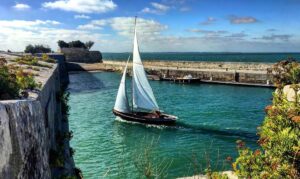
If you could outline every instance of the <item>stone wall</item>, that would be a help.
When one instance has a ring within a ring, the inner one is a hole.
[[[53,172],[50,167],[50,150],[56,150],[59,148],[57,140],[57,133],[68,131],[68,124],[62,120],[61,103],[58,96],[61,91],[61,87],[59,67],[55,64],[52,68],[44,72],[40,72],[40,76],[36,78],[42,83],[42,89],[38,92],[29,92],[29,99],[17,100],[12,100],[0,101],[0,178],[45,178],[45,179],[54,177]],[[64,155],[65,158],[64,173],[72,173],[75,167],[74,162],[69,152],[69,143],[67,143]]]
[[[59,50],[65,55],[66,59],[67,62],[71,62],[86,63],[98,63],[102,62],[102,54],[98,51],[90,51],[86,49],[82,48],[63,48]]]
[[[194,77],[199,78],[202,80],[206,80],[224,82],[244,83],[253,84],[262,84],[260,85],[272,84],[272,75],[270,74],[272,67],[273,63],[253,63],[231,62],[185,62],[181,61],[177,62],[171,61],[144,61],[143,63],[146,70],[148,74],[155,75],[162,77],[183,77],[190,74]],[[99,69],[101,66],[103,70],[117,71],[122,71],[125,65],[125,61],[104,61],[102,65],[98,65]],[[132,64],[129,64],[129,71],[130,71]]]
[[[271,69],[273,64],[271,63],[265,63],[245,62],[204,62],[184,61],[143,61],[144,66],[151,67],[151,66],[155,67],[166,68],[171,69],[169,68],[178,69],[203,69],[210,70],[208,69],[229,70],[235,70],[262,71],[266,71]],[[104,64],[119,65],[123,66],[125,65],[125,61],[108,61],[104,60]]]

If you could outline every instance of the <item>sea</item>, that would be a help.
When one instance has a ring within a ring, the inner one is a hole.
[[[294,52],[288,53],[242,53],[226,52],[228,53],[221,52],[217,53],[201,52],[166,52],[160,53],[154,52],[156,53],[141,53],[141,58],[144,60],[157,60],[180,61],[213,61],[236,62],[263,62],[272,63],[280,61],[289,58],[293,58],[298,61],[300,61],[300,53],[292,53]],[[102,53],[103,60],[126,60],[131,53]]]
[[[131,179],[142,178],[150,174],[159,178],[173,178],[196,175],[203,172],[208,167],[215,171],[231,170],[231,163],[237,157],[236,140],[243,140],[247,146],[253,149],[258,148],[257,141],[257,127],[261,125],[265,116],[264,109],[266,105],[271,104],[273,89],[268,88],[207,84],[178,84],[160,81],[150,81],[160,109],[170,114],[178,116],[178,123],[174,126],[157,126],[126,122],[113,115],[112,111],[121,77],[120,73],[104,72],[79,72],[70,74],[70,82],[68,89],[70,96],[69,103],[70,107],[69,124],[73,134],[71,145],[75,150],[74,159],[77,167],[81,169],[84,177],[88,179],[111,178],[127,178]],[[213,57],[208,54],[186,54],[181,57],[171,53],[166,56],[179,60],[195,59]],[[150,58],[164,60],[168,57],[155,54],[142,54]],[[268,62],[272,62],[282,56],[269,54]],[[238,57],[233,58],[229,56],[225,59],[238,61]],[[219,55],[215,54],[213,58],[217,60]],[[262,55],[257,54],[255,60]],[[250,60],[250,56],[243,58]]]

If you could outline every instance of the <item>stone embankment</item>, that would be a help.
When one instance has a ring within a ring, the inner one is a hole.
[[[102,62],[102,55],[100,51],[90,51],[86,49],[82,48],[62,48],[61,47],[60,52],[65,55],[66,59],[67,62],[71,62],[86,63],[98,63]]]
[[[59,64],[49,64],[52,68],[39,67],[38,76],[34,77],[36,81],[42,84],[40,90],[30,91],[28,98],[24,99],[0,101],[0,178],[6,179],[11,178],[54,178],[64,176],[70,176],[75,175],[75,165],[72,156],[70,152],[69,141],[63,140],[63,144],[58,140],[62,140],[59,136],[69,133],[68,121],[64,120],[62,112],[62,101],[60,97],[62,90],[61,86],[66,86],[68,81],[67,77],[61,80],[60,74],[65,72],[61,71]],[[9,60],[14,59],[15,56],[1,54],[1,56],[5,56]],[[61,161],[60,166],[56,166],[60,157]],[[61,150],[60,156],[56,155]]]
[[[243,85],[256,86],[269,87],[273,87],[272,82],[272,76],[271,72],[273,63],[264,63],[222,62],[197,62],[175,61],[144,61],[143,63],[148,75],[155,75],[161,78],[181,78],[187,75],[192,75],[192,77],[200,79],[200,82],[207,83],[219,83],[224,84]],[[125,61],[108,61],[104,60],[103,63],[86,64],[72,63],[68,63],[68,70],[80,70],[93,71],[97,70],[112,71],[122,71],[125,65]],[[129,71],[131,70],[132,64],[129,64]]]

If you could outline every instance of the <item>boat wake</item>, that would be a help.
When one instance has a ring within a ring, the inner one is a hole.
[[[156,125],[146,124],[124,120],[117,116],[115,120],[120,122],[132,124],[145,126],[151,128],[163,129],[167,129],[172,130],[172,129],[186,131],[186,132],[195,133],[199,133],[209,135],[227,136],[230,137],[238,137],[246,139],[255,141],[258,140],[258,136],[254,133],[245,131],[238,128],[225,128],[223,129],[212,126],[206,125],[197,125],[187,124],[181,121],[179,121],[173,126]]]
[[[187,124],[183,122],[179,121],[178,120],[175,127],[179,129],[184,130],[191,132],[195,132],[200,133],[211,135],[218,135],[232,137],[237,137],[246,138],[252,140],[258,140],[258,136],[255,133],[242,130],[238,128],[219,128],[214,126],[206,125],[197,125]]]
[[[124,120],[121,118],[117,116],[115,119],[115,121],[126,123],[137,125],[140,125],[145,126],[151,128],[164,129],[168,127],[169,126],[159,125],[148,124],[136,122],[125,120]]]

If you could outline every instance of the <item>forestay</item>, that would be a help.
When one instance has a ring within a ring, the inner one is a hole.
[[[133,57],[133,87],[132,85],[133,91],[133,107],[139,109],[149,110],[151,111],[156,110],[160,110],[159,109],[151,87],[149,83],[140,57],[138,44],[136,28],[135,26],[134,38]]]
[[[130,109],[127,96],[126,89],[126,77],[128,61],[129,61],[130,57],[129,57],[124,70],[121,81],[119,87],[117,96],[115,104],[114,109],[120,112],[129,113],[130,111]]]

